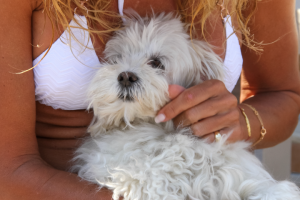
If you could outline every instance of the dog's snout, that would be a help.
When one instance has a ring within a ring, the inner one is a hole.
[[[130,87],[134,82],[138,81],[138,78],[134,73],[130,72],[124,72],[120,73],[118,77],[118,81],[122,86],[126,87]]]

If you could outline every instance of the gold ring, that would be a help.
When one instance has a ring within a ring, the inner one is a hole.
[[[216,143],[217,142],[220,141],[221,137],[222,137],[220,133],[220,131],[216,131],[214,132],[215,138]]]

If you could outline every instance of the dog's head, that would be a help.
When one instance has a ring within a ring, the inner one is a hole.
[[[219,57],[213,53],[211,49],[203,42],[199,41],[192,41],[187,33],[183,23],[178,18],[171,14],[166,15],[162,14],[157,16],[142,18],[137,15],[135,15],[125,23],[125,27],[117,32],[106,45],[105,53],[106,57],[106,63],[100,69],[95,76],[89,89],[90,104],[94,111],[96,118],[94,125],[105,129],[124,124],[130,126],[133,121],[138,120],[148,121],[153,119],[157,111],[169,101],[168,94],[168,84],[177,84],[187,88],[208,79],[222,79],[222,64]]]

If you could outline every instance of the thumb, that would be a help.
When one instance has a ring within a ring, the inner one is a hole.
[[[185,90],[185,88],[179,85],[169,85],[169,90],[168,88],[169,96],[171,100],[174,99]]]

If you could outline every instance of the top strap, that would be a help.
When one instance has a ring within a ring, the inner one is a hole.
[[[120,15],[123,16],[123,10],[124,4],[124,0],[118,0],[118,7]]]

